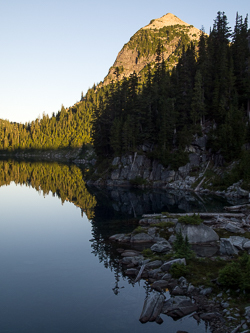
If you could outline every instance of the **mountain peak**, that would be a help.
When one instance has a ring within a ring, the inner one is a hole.
[[[151,64],[153,68],[156,57],[155,51],[156,53],[157,44],[160,42],[164,48],[163,56],[169,69],[173,68],[177,62],[179,57],[182,52],[182,40],[184,40],[183,45],[193,41],[197,43],[202,31],[183,21],[171,13],[167,13],[167,14],[157,19],[151,20],[149,24],[139,30],[131,37],[129,42],[124,45],[117,57],[113,66],[109,69],[109,73],[104,80],[104,85],[109,84],[113,79],[113,81],[117,80],[117,71],[120,78],[129,77],[134,71],[138,74],[149,64]],[[172,26],[169,30],[164,28]]]
[[[183,21],[173,14],[171,13],[167,13],[167,14],[163,16],[160,18],[151,20],[150,23],[143,28],[141,29],[159,29],[165,27],[163,26],[168,26],[181,25],[190,26],[189,24]]]

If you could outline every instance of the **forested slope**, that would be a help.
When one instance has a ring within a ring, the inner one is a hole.
[[[176,66],[171,71],[167,69],[163,54],[163,48],[159,43],[156,52],[156,63],[153,69],[149,64],[145,78],[145,82],[141,83],[136,73],[131,74],[128,78],[110,85],[108,98],[100,103],[94,112],[93,135],[94,147],[99,158],[118,156],[128,152],[139,151],[141,146],[145,144],[150,147],[149,157],[158,159],[165,165],[177,160],[181,165],[185,164],[185,149],[190,143],[195,133],[202,135],[202,130],[209,128],[209,146],[213,152],[220,151],[225,160],[229,161],[239,157],[242,145],[249,140],[249,120],[247,110],[249,106],[250,90],[249,44],[249,33],[247,20],[237,15],[234,31],[231,33],[225,13],[218,12],[213,28],[209,36],[202,33],[197,48],[192,42],[186,47],[182,47],[182,54]]]

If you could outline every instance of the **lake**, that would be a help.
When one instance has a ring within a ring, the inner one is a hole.
[[[207,210],[221,209],[225,203],[223,199],[215,201],[208,197],[200,200],[191,196],[183,197],[179,194],[171,194],[160,190],[143,192],[124,189],[88,189],[83,181],[81,169],[73,165],[61,165],[57,163],[29,163],[13,161],[0,161],[0,195],[1,209],[0,232],[0,262],[1,266],[0,303],[0,333],[15,332],[21,333],[98,332],[135,332],[174,333],[178,330],[201,333],[208,331],[203,321],[198,326],[194,319],[188,316],[175,322],[172,318],[162,315],[164,321],[162,325],[154,323],[140,324],[139,319],[145,298],[150,288],[145,280],[135,284],[123,274],[122,268],[118,262],[119,256],[113,245],[108,242],[108,237],[114,233],[130,231],[136,227],[138,217],[143,213],[166,211]]]

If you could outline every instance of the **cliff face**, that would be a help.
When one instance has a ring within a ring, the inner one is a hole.
[[[132,36],[129,42],[122,48],[117,57],[114,64],[110,69],[108,74],[105,78],[103,84],[108,84],[113,80],[117,80],[117,71],[119,71],[119,79],[127,77],[135,71],[138,74],[150,63],[153,68],[156,57],[155,50],[160,40],[163,47],[163,56],[168,67],[172,68],[176,63],[181,53],[182,44],[186,45],[192,41],[198,41],[202,31],[181,20],[173,14],[169,13],[160,18],[151,21],[149,24],[142,28]]]

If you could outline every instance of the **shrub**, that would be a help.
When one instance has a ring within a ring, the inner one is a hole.
[[[219,272],[218,282],[224,287],[227,288],[235,289],[239,289],[248,293],[250,292],[250,257],[247,253],[243,252],[245,253],[240,257],[238,261],[232,261],[234,262],[228,264],[222,269]]]
[[[187,266],[182,263],[175,263],[171,266],[170,271],[170,272],[173,278],[180,278],[182,276],[186,276],[188,272],[188,270]]]
[[[178,222],[181,223],[194,225],[198,225],[202,223],[203,222],[202,219],[201,219],[199,214],[194,214],[191,216],[187,216],[189,215],[183,216],[178,218]]]
[[[145,185],[147,184],[147,180],[142,178],[143,177],[137,176],[135,178],[130,180],[130,184],[133,186],[138,186]]]
[[[133,234],[146,233],[145,229],[143,227],[139,226],[135,229],[134,228]]]
[[[176,239],[173,245],[173,248],[175,252],[175,257],[182,258],[190,259],[194,257],[195,255],[194,251],[191,250],[191,247],[187,237],[186,235],[185,240],[181,232],[180,232],[176,234]]]
[[[142,253],[144,257],[150,257],[154,255],[154,252],[149,248],[145,249],[143,249]]]
[[[223,286],[227,288],[230,288],[235,289],[239,288],[240,284],[241,277],[239,271],[240,273],[240,266],[238,263],[234,262],[233,263],[227,264],[219,273],[218,282]]]

